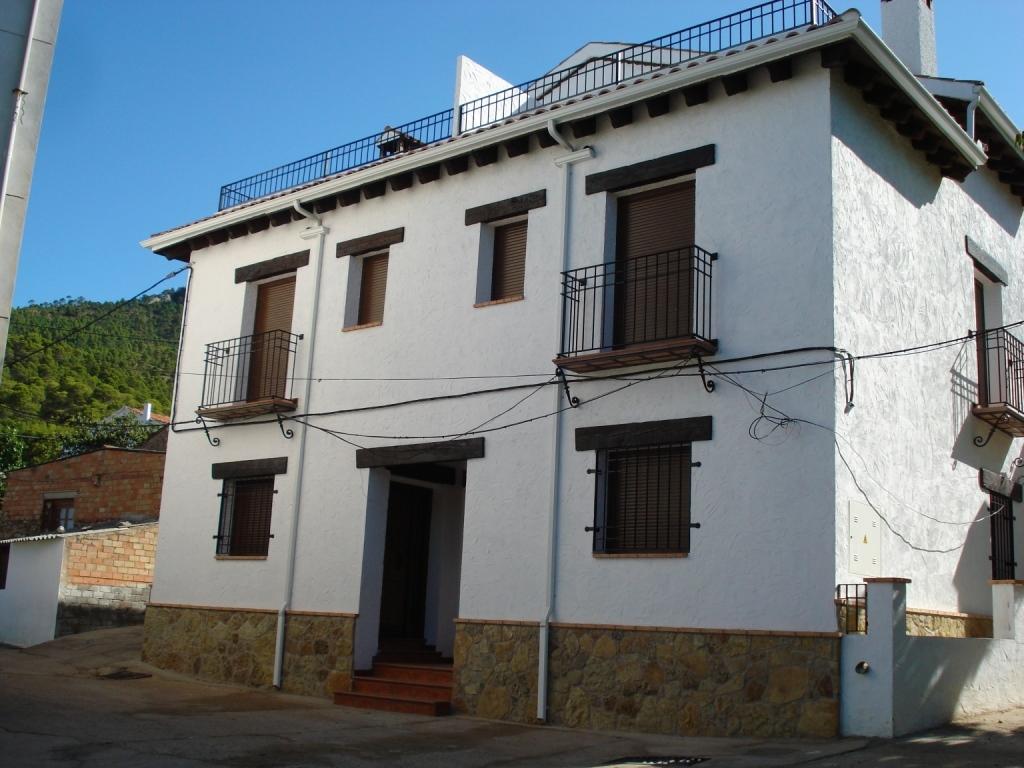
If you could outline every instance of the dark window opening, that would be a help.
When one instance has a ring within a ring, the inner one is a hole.
[[[9,564],[11,544],[0,545],[0,589],[6,589],[6,584]]]
[[[62,499],[48,499],[44,500],[41,518],[41,530],[45,532],[54,532],[61,528],[65,531],[70,531],[74,529],[75,498],[64,498]]]
[[[594,531],[594,552],[599,553],[688,553],[690,549],[690,495],[691,445],[688,443],[623,449],[598,450],[598,465]]]
[[[229,556],[267,556],[271,534],[271,515],[274,492],[274,477],[260,477],[225,480],[222,494],[220,520],[217,538],[217,554]]]
[[[1011,498],[998,493],[991,492],[989,510],[990,520],[992,580],[1015,580],[1015,564],[1013,517],[1013,503]]]

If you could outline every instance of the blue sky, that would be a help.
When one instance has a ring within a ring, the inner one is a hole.
[[[482,0],[357,2],[348,0],[65,0],[29,207],[14,304],[72,296],[106,300],[130,296],[178,266],[139,248],[141,238],[215,212],[220,185],[234,180],[450,106],[456,55],[466,54],[515,83],[537,76],[588,40],[641,41],[752,5],[754,0],[616,0],[495,2]],[[1018,65],[1024,9],[1023,0],[936,0],[939,69],[942,76],[981,79],[1019,127],[1024,123],[1024,78]],[[861,0],[862,12],[873,29],[881,30],[879,0]]]

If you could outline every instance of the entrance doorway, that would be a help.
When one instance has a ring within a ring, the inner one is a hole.
[[[375,662],[405,660],[441,661],[453,657],[456,619],[459,609],[466,472],[464,461],[385,464],[371,468],[367,498],[359,608],[355,642],[356,670],[369,670]]]
[[[424,633],[433,492],[430,488],[392,482],[389,489],[381,593],[379,640],[383,648],[389,641],[404,640],[424,641]]]

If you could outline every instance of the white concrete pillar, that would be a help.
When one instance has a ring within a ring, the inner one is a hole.
[[[993,639],[1015,639],[1024,642],[1024,580],[995,580],[990,582],[992,587],[993,629]]]
[[[932,0],[881,0],[883,38],[885,42],[914,75],[933,77],[938,76],[934,12]]]
[[[906,635],[906,586],[911,580],[903,578],[880,577],[864,579],[867,585],[867,633],[863,635],[852,634],[842,637],[840,687],[840,728],[842,735],[892,738],[895,734],[895,662]]]

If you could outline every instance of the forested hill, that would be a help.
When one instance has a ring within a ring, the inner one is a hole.
[[[27,464],[49,459],[60,453],[60,445],[52,439],[33,439],[37,436],[58,436],[64,423],[99,420],[122,406],[140,407],[151,401],[156,412],[169,414],[172,383],[185,289],[179,288],[137,299],[80,332],[75,331],[113,309],[118,302],[99,302],[69,298],[43,304],[33,304],[13,310],[0,394],[0,430],[27,436],[25,443]],[[66,341],[52,342],[70,334]]]

